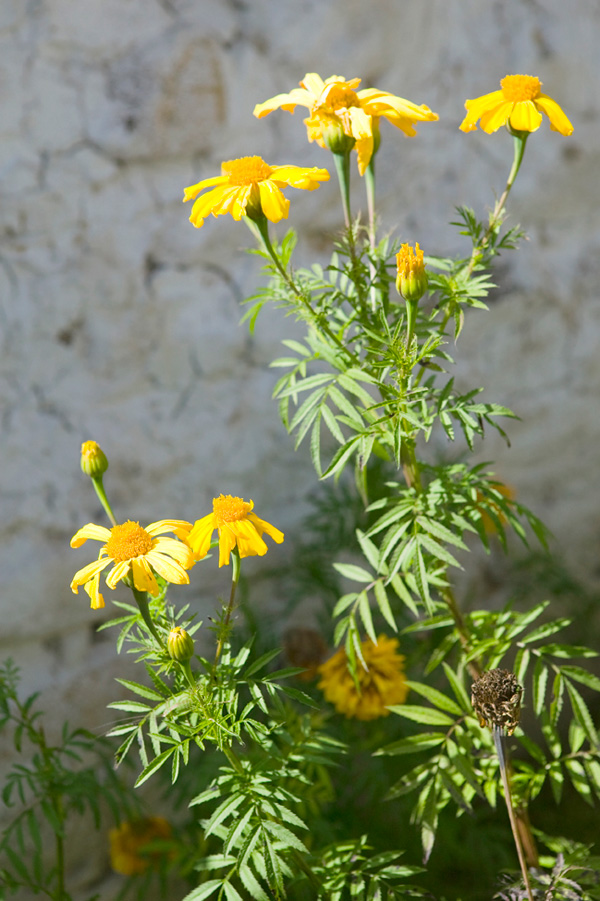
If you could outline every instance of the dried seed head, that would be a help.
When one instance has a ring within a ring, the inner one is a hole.
[[[486,725],[491,729],[495,727],[505,729],[509,735],[513,733],[519,721],[521,698],[523,689],[512,672],[501,669],[494,669],[485,673],[473,683],[471,699],[474,710],[478,716],[482,727]]]

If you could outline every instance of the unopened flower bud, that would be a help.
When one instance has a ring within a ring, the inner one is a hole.
[[[492,669],[485,673],[473,683],[472,688],[471,700],[475,712],[478,716],[482,727],[487,725],[490,729],[496,728],[505,729],[511,736],[519,722],[521,699],[523,688],[518,682],[514,674],[509,671],[501,669]]]
[[[91,440],[83,443],[81,447],[81,470],[92,479],[100,478],[106,471],[109,464],[106,456],[102,450],[96,442]]]
[[[396,286],[398,291],[407,303],[417,303],[428,288],[428,279],[423,260],[423,252],[417,243],[414,248],[410,245],[404,243],[396,257],[397,265],[397,273]]]
[[[187,631],[181,627],[174,627],[170,632],[167,641],[167,649],[169,654],[172,659],[180,663],[187,663],[192,657],[194,653],[194,641]]]
[[[343,155],[349,152],[355,146],[355,138],[346,134],[343,124],[337,116],[320,113],[321,125],[321,138],[325,147],[335,154]]]

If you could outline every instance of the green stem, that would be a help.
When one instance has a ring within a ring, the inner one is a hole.
[[[369,221],[369,241],[372,253],[375,251],[376,243],[375,214],[375,154],[373,153],[366,169],[364,177],[367,196],[368,213]],[[373,283],[375,278],[376,272],[374,263],[370,259],[369,264],[370,277],[372,282],[370,290],[371,307],[373,312],[377,309],[377,292]]]
[[[66,898],[65,887],[65,867],[64,844],[64,839],[62,834],[57,833],[55,837],[57,885],[55,897],[57,901],[62,901]],[[53,805],[56,815],[61,817],[62,824],[62,812],[59,799],[53,798]]]
[[[117,523],[107,498],[103,484],[103,476],[99,476],[91,479],[97,495],[107,515],[113,526],[117,526]]]
[[[359,358],[343,344],[341,340],[336,336],[325,321],[318,317],[307,298],[297,286],[290,275],[283,266],[271,243],[268,228],[268,220],[264,216],[253,220],[244,217],[248,225],[255,235],[259,236],[263,243],[277,270],[289,288],[310,313],[316,327],[325,333],[356,366],[360,364]]]
[[[488,245],[490,237],[504,211],[504,207],[509,194],[519,171],[524,155],[527,138],[530,132],[521,132],[517,133],[513,133],[514,143],[514,154],[512,166],[507,181],[505,188],[501,196],[497,200],[489,221],[488,227],[481,242],[473,248],[467,271],[467,276],[471,275],[478,258]]]
[[[505,752],[503,731],[499,726],[494,726],[492,731],[495,746],[499,761],[500,770],[506,804],[514,840],[521,870],[529,901],[534,901],[527,865],[525,859],[524,853],[512,799],[508,774],[508,751]]]
[[[222,628],[221,634],[218,640],[215,657],[215,666],[218,663],[226,637],[233,610],[236,591],[239,581],[241,570],[241,559],[237,547],[234,547],[231,553],[232,565],[232,581],[229,600]]]
[[[141,591],[132,586],[130,586],[140,612],[145,623],[156,640],[161,647],[164,648],[165,644],[157,631],[150,615],[147,592]]]
[[[351,224],[350,195],[350,151],[333,154],[335,166],[339,184],[346,228],[349,229]]]

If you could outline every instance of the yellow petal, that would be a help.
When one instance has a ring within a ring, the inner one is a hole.
[[[267,553],[268,547],[253,524],[248,521],[240,521],[235,524],[235,528],[238,551],[241,558],[258,555],[263,556]]]
[[[467,132],[475,129],[477,120],[487,112],[495,109],[501,104],[505,102],[504,93],[500,90],[482,96],[478,98],[465,101],[465,107],[467,110],[467,115],[460,126],[460,130]]]
[[[551,98],[547,95],[541,93],[535,100],[536,106],[546,113],[550,121],[551,129],[557,131],[563,135],[568,137],[573,131],[573,126],[559,105]]]
[[[188,542],[194,553],[198,559],[202,559],[207,554],[210,547],[212,533],[216,527],[214,517],[212,513],[196,521],[188,537]]]
[[[91,609],[99,609],[104,608],[105,604],[104,599],[99,590],[99,574],[98,574],[84,586],[87,593],[90,598],[90,602]]]
[[[229,564],[231,552],[236,545],[236,535],[230,527],[224,526],[219,529],[219,567]]]
[[[215,188],[198,199],[193,205],[190,217],[190,221],[197,227],[201,227],[206,216],[216,207],[230,196],[235,194],[239,189],[228,184],[224,184]]]
[[[520,131],[534,132],[539,128],[542,122],[542,116],[533,101],[521,101],[514,104],[516,105],[510,116],[510,124],[513,129]]]
[[[228,182],[228,176],[214,176],[184,189],[184,195],[183,202],[186,202],[196,197],[201,191],[210,186],[217,185]]]
[[[320,96],[325,86],[325,83],[321,77],[316,73],[307,73],[300,83],[301,87],[303,88],[312,95],[312,103]],[[332,79],[328,79],[329,82]]]
[[[482,130],[489,134],[494,132],[508,121],[514,105],[513,101],[504,101],[495,108],[483,114],[480,120],[480,126]]]
[[[155,552],[168,555],[177,561],[180,565],[186,569],[191,568],[195,562],[194,557],[188,545],[181,542],[175,539],[167,538],[158,538],[155,541],[151,552]]]
[[[75,548],[82,546],[86,540],[91,539],[98,540],[106,543],[111,536],[110,530],[104,527],[96,525],[92,523],[88,523],[77,531],[71,540],[70,545]]]
[[[192,524],[186,521],[180,520],[162,520],[153,523],[146,527],[145,531],[152,536],[161,534],[167,532],[172,532],[178,535],[178,533],[188,534],[192,527]]]
[[[122,561],[117,563],[106,577],[106,584],[112,589],[116,588],[117,583],[127,576],[131,569],[131,561]]]
[[[254,107],[253,114],[256,118],[262,118],[278,108],[282,109],[291,113],[294,112],[296,105],[301,105],[310,108],[314,100],[309,91],[304,90],[301,88],[295,88],[291,92],[280,94]]]
[[[183,567],[176,561],[160,553],[153,549],[146,554],[144,559],[155,569],[157,573],[167,581],[171,583],[180,585],[185,584],[189,584],[189,576]]]
[[[75,573],[70,585],[72,592],[78,594],[78,587],[88,582],[104,569],[108,564],[112,562],[110,558],[106,557],[102,557],[95,561],[94,561]]]
[[[330,177],[329,172],[325,169],[315,167],[305,168],[292,165],[273,167],[272,175],[269,180],[274,181],[279,185],[287,184],[297,189],[314,190],[319,187],[320,182],[328,181]]]
[[[146,591],[155,597],[161,592],[153,572],[147,558],[148,555],[134,558],[130,561],[134,587],[140,591]]]
[[[278,186],[273,181],[269,180],[259,183],[260,199],[261,208],[265,216],[271,221],[275,223],[288,216],[290,201],[283,194]]]
[[[253,523],[259,534],[265,533],[271,537],[276,543],[282,543],[284,539],[284,533],[279,530],[272,525],[256,516],[256,514],[251,513],[248,517],[251,523]]]

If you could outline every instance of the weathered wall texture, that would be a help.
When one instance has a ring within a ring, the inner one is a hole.
[[[496,470],[551,525],[567,558],[588,580],[597,577],[599,456],[600,308],[597,290],[600,254],[600,126],[598,109],[600,10],[597,0],[376,0],[369,4],[352,0],[5,0],[0,7],[0,149],[2,246],[0,260],[1,544],[0,548],[2,648],[24,666],[27,688],[50,685],[59,712],[69,709],[71,721],[94,726],[104,722],[117,666],[112,644],[92,638],[98,616],[68,590],[71,576],[93,553],[68,549],[69,536],[84,522],[102,519],[94,494],[77,468],[81,440],[96,438],[112,459],[107,483],[118,515],[145,523],[164,517],[197,518],[217,492],[252,496],[260,513],[292,534],[304,494],[314,481],[306,452],[294,454],[269,397],[276,377],[267,365],[287,327],[277,314],[264,313],[252,340],[241,326],[239,301],[257,285],[255,261],[239,251],[251,242],[245,225],[214,218],[195,231],[181,202],[182,187],[218,172],[221,160],[257,153],[269,161],[330,166],[329,155],[306,142],[301,109],[292,117],[281,111],[260,122],[252,117],[253,104],[296,85],[306,71],[351,76],[432,107],[441,117],[409,141],[385,124],[378,164],[383,225],[437,252],[460,250],[462,238],[446,225],[458,202],[484,209],[503,186],[513,153],[509,135],[460,134],[464,99],[497,89],[499,78],[514,71],[538,75],[576,125],[570,139],[550,132],[547,121],[531,140],[511,205],[512,218],[526,226],[530,239],[525,251],[502,258],[502,282],[489,314],[473,313],[459,345],[461,379],[487,385],[487,397],[515,408],[524,421],[511,424],[512,450],[491,438],[481,456],[498,460]],[[326,251],[325,235],[341,223],[334,182],[315,193],[292,196],[290,221],[306,235],[300,258]],[[214,574],[214,583],[193,590],[201,609],[224,585]]]

